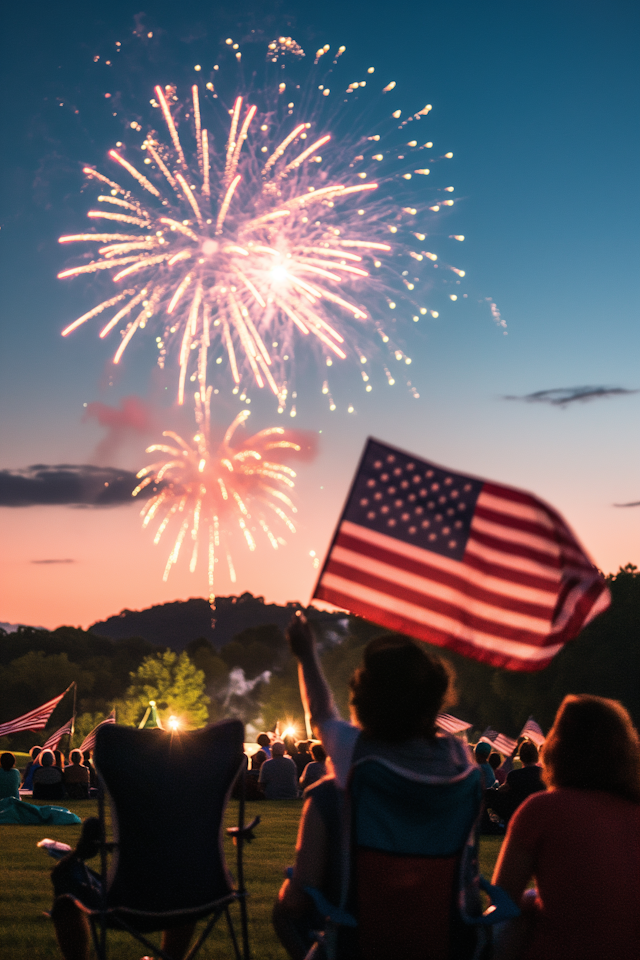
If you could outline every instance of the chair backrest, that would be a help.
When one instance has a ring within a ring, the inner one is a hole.
[[[96,766],[109,794],[116,847],[109,871],[107,906],[151,914],[195,911],[228,895],[232,889],[232,881],[226,866],[222,846],[222,822],[227,801],[237,775],[244,767],[243,724],[233,719],[199,730],[173,736],[159,730],[140,730],[108,724],[98,730],[94,757]]]
[[[421,777],[392,768],[381,759],[369,757],[355,765],[351,778],[352,906],[358,919],[359,950],[363,960],[398,958],[405,960],[447,960],[451,956],[464,956],[467,948],[472,953],[474,933],[462,924],[459,910],[461,860],[480,810],[481,800],[480,774],[477,766],[470,766],[459,776],[443,782],[442,778]]]

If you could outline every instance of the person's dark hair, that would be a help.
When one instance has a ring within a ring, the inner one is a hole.
[[[501,757],[498,753],[494,751],[489,756],[487,761],[494,771],[501,765],[502,761]]]
[[[251,770],[259,770],[264,762],[266,761],[267,755],[264,750],[260,749],[253,754],[251,758]]]
[[[452,675],[448,666],[411,640],[399,634],[390,634],[373,640],[365,647],[363,665],[356,670],[350,681],[351,694],[350,701],[359,723],[366,734],[374,738],[392,742],[402,741],[416,736],[434,737],[436,733],[435,720],[448,694]]]
[[[269,748],[271,742],[270,738],[267,733],[262,733],[257,736],[256,741],[260,746]]]
[[[49,749],[43,749],[39,756],[41,766],[46,767],[50,766],[54,766],[55,762],[55,756],[53,752]]]
[[[538,748],[532,741],[524,740],[521,744],[519,750],[519,757],[523,764],[533,764],[537,763],[539,756]]]
[[[69,758],[72,764],[81,765],[83,760],[82,752],[78,748],[71,751]]]
[[[315,761],[320,762],[324,762],[327,756],[326,752],[324,748],[321,744],[314,744],[311,748],[311,752]]]
[[[580,789],[603,790],[633,801],[640,804],[640,739],[627,711],[618,701],[590,695],[568,695],[564,699],[558,711],[552,728],[545,742],[543,756],[544,780],[550,787],[571,787]]]
[[[482,763],[487,762],[492,750],[491,745],[485,741],[481,741],[474,747],[474,754],[478,763]]]
[[[283,736],[283,742],[285,746],[286,752],[290,757],[296,756],[298,752],[294,738],[290,736]]]
[[[34,746],[29,750],[32,762],[33,760],[34,762],[42,750],[42,746]]]
[[[301,740],[295,743],[299,753],[309,753],[310,740]]]
[[[3,752],[0,756],[0,765],[3,770],[7,771],[14,767],[15,763],[15,756],[10,752]]]

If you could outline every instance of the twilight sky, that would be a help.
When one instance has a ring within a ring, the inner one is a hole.
[[[210,71],[226,37],[292,35],[310,54],[323,44],[346,45],[356,80],[370,64],[384,80],[395,80],[398,106],[431,103],[434,109],[422,123],[437,153],[454,152],[445,172],[457,202],[436,227],[443,235],[465,234],[454,263],[466,271],[455,302],[434,288],[439,316],[401,327],[417,401],[401,383],[366,394],[354,374],[337,379],[335,413],[316,390],[301,391],[296,421],[278,415],[272,398],[254,395],[248,431],[279,423],[318,433],[319,451],[314,462],[300,466],[297,485],[298,531],[276,555],[266,543],[252,555],[239,542],[234,552],[237,582],[218,563],[215,588],[220,595],[250,590],[270,601],[309,600],[317,574],[311,553],[324,557],[366,437],[371,435],[453,469],[529,489],[563,513],[594,560],[606,573],[629,561],[640,564],[640,506],[614,507],[640,501],[639,444],[638,207],[639,89],[636,67],[640,12],[632,0],[598,3],[543,0],[534,6],[463,1],[383,4],[366,0],[272,3],[238,0],[232,4],[115,1],[101,9],[73,0],[55,6],[38,0],[28,10],[16,5],[4,14],[0,339],[0,471],[23,471],[34,465],[85,465],[133,473],[148,461],[143,449],[168,428],[192,432],[191,408],[176,409],[172,381],[156,372],[150,341],[140,340],[114,372],[112,350],[90,323],[63,340],[59,331],[98,301],[91,277],[59,282],[55,275],[69,263],[69,252],[57,244],[59,234],[83,232],[93,192],[82,195],[84,163],[107,169],[105,154],[125,133],[137,102],[138,116],[147,119],[153,84],[175,83],[184,91],[195,79],[194,63]],[[153,546],[151,534],[141,531],[137,504],[49,505],[17,506],[13,478],[0,474],[0,622],[84,626],[125,609],[206,594],[206,574],[179,563],[162,583],[168,545]],[[218,427],[226,426],[241,408],[238,398],[222,390],[212,415]],[[509,331],[495,324],[487,299],[493,299]],[[82,484],[103,483],[101,472],[83,471]],[[23,500],[31,473],[18,483]]]

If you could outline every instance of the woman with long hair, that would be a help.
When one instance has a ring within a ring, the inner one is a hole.
[[[640,739],[627,711],[618,701],[587,695],[571,695],[564,698],[542,752],[543,776],[549,790],[530,796],[513,815],[492,879],[523,906],[523,917],[513,923],[495,957],[501,960],[600,960],[606,956],[620,960],[637,960],[640,955]],[[526,890],[532,878],[537,888]]]

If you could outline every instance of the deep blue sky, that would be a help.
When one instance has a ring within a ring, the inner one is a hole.
[[[231,4],[116,2],[101,8],[69,0],[63,4],[36,3],[4,12],[1,252],[0,470],[38,463],[88,463],[104,434],[95,422],[82,422],[83,403],[100,400],[113,406],[130,393],[149,398],[154,387],[143,351],[135,356],[109,388],[107,353],[91,329],[63,341],[59,331],[93,301],[87,284],[64,284],[54,278],[65,262],[56,237],[83,229],[87,199],[81,195],[81,163],[99,163],[122,131],[103,100],[110,81],[103,61],[113,53],[115,40],[128,41],[124,97],[144,111],[154,82],[192,83],[194,63],[214,63],[221,38],[261,29],[266,37],[290,33],[309,51],[324,43],[345,44],[356,76],[369,64],[397,83],[399,103],[420,99],[433,104],[428,136],[454,154],[449,170],[459,198],[446,230],[466,235],[457,257],[470,298],[443,307],[438,320],[409,331],[419,402],[400,389],[359,398],[356,415],[331,415],[312,398],[301,404],[296,426],[323,431],[321,452],[314,466],[302,469],[300,481],[300,531],[276,569],[259,555],[238,563],[238,588],[265,593],[270,600],[307,599],[315,576],[308,552],[324,553],[366,435],[373,435],[455,468],[530,489],[558,507],[605,571],[640,558],[640,508],[616,509],[611,504],[640,500],[637,428],[640,394],[557,407],[501,400],[502,396],[585,384],[640,389],[638,303],[639,10],[634,2],[546,2],[531,4],[333,2],[266,5],[241,1]],[[202,581],[179,569],[162,585],[163,558],[153,552],[131,508],[100,511],[34,507],[0,509],[4,540],[0,621],[88,623],[118,610],[205,592]],[[112,466],[134,468],[144,463],[144,440],[121,447]],[[484,297],[493,297],[509,327],[507,337],[494,324]],[[255,428],[274,420],[274,410],[254,405]],[[154,43],[130,40],[140,26],[155,33]],[[32,564],[42,559],[73,559],[73,564]],[[221,577],[219,592],[232,589]]]

